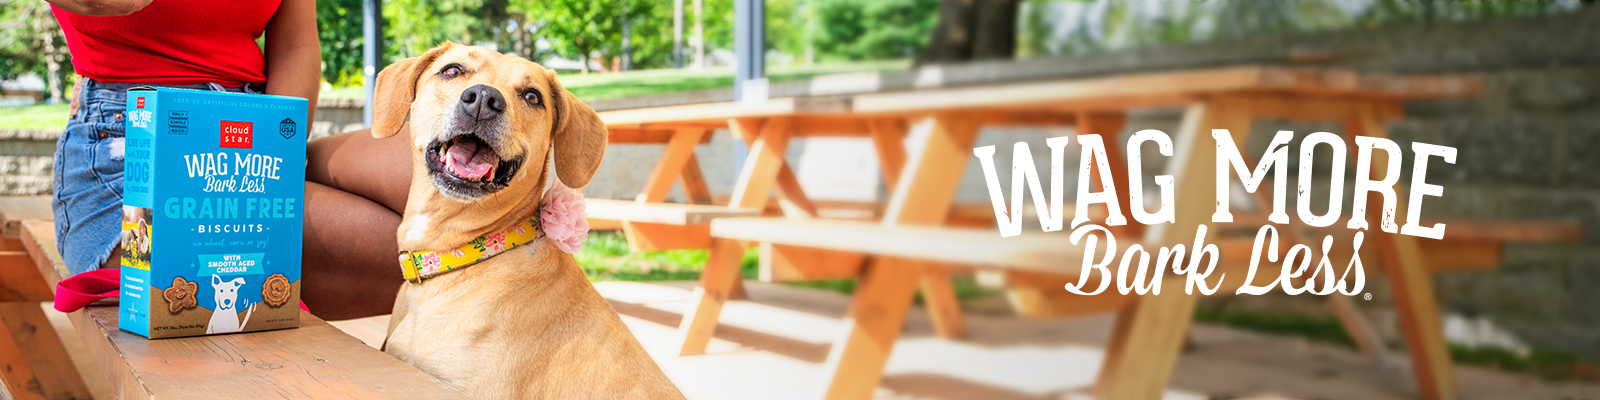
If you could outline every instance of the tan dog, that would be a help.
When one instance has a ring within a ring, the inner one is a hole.
[[[401,251],[452,250],[481,236],[505,230],[535,217],[544,191],[548,158],[553,156],[558,178],[569,187],[580,188],[588,183],[603,157],[607,133],[595,112],[562,89],[553,71],[521,58],[447,42],[419,57],[402,60],[384,69],[377,80],[373,135],[381,138],[393,135],[409,120],[414,164],[412,186],[398,236]],[[678,399],[681,395],[585,277],[574,259],[543,237],[476,264],[415,283],[404,283],[396,300],[385,351],[480,399],[533,398]]]

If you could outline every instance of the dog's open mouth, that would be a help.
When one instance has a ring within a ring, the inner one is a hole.
[[[426,153],[427,165],[436,183],[447,196],[463,200],[480,198],[506,187],[521,165],[520,158],[508,160],[502,158],[495,148],[484,141],[475,134],[462,134],[430,144]]]

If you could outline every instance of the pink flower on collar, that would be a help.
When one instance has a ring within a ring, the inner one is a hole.
[[[564,252],[574,254],[582,250],[590,227],[586,218],[586,203],[581,193],[564,185],[558,180],[544,195],[540,208],[540,216],[541,228],[546,236]]]

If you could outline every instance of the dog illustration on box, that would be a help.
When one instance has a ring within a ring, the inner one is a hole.
[[[238,316],[237,309],[237,299],[238,289],[245,284],[245,280],[241,278],[235,278],[229,281],[223,281],[220,276],[213,274],[212,279],[212,284],[215,290],[215,308],[206,329],[206,334],[212,334],[240,332],[249,320],[257,304],[252,304],[247,310],[242,323]]]

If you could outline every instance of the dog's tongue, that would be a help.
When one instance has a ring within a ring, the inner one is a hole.
[[[452,141],[445,160],[448,168],[460,177],[468,179],[481,179],[491,174],[498,160],[491,149],[481,149],[476,142],[462,138],[457,138]]]

